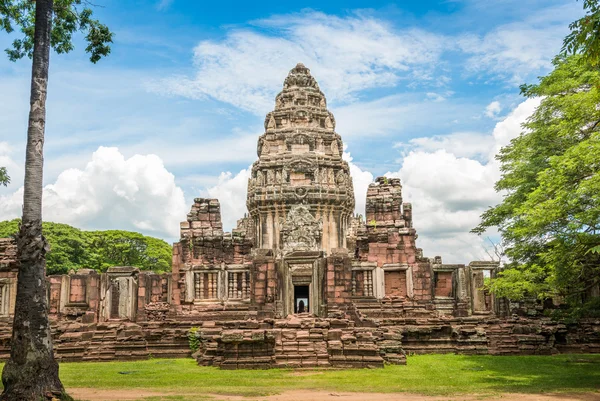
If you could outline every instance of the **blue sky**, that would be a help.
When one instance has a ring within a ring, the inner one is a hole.
[[[130,1],[101,0],[94,13],[116,33],[111,56],[96,65],[88,63],[81,38],[77,38],[76,50],[68,55],[52,55],[47,116],[45,218],[90,229],[103,228],[135,229],[173,241],[194,196],[218,196],[222,202],[225,226],[230,229],[243,212],[248,167],[256,158],[256,140],[263,131],[263,122],[289,70],[299,61],[309,67],[326,95],[353,167],[359,213],[364,205],[364,191],[374,175],[397,175],[403,180],[405,197],[413,203],[416,227],[426,255],[442,254],[446,261],[468,262],[470,258],[486,257],[482,240],[467,233],[477,223],[479,214],[501,198],[492,189],[499,172],[493,154],[521,131],[519,125],[535,108],[536,100],[526,102],[519,95],[518,84],[533,82],[549,70],[570,22],[583,14],[580,1],[535,0],[382,2],[205,2],[174,0]],[[0,190],[0,220],[19,216],[28,102],[30,60],[12,63],[2,56],[0,66],[0,165],[8,166],[14,183]],[[14,37],[1,34],[0,48],[7,48]]]

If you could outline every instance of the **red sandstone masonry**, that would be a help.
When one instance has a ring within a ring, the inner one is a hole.
[[[373,367],[384,362],[405,363],[404,351],[509,354],[541,354],[565,351],[599,352],[599,322],[589,321],[577,326],[562,325],[541,319],[496,318],[516,314],[539,316],[543,305],[517,305],[493,298],[483,287],[484,279],[497,273],[497,262],[472,262],[467,265],[444,265],[440,257],[426,258],[417,246],[411,204],[403,202],[401,180],[379,177],[367,190],[366,221],[352,215],[355,203],[348,163],[342,159],[343,144],[323,93],[307,68],[299,63],[289,74],[271,112],[265,120],[265,133],[258,139],[258,161],[253,164],[248,181],[248,213],[229,234],[223,232],[219,200],[197,198],[181,227],[180,241],[174,244],[172,274],[160,275],[127,266],[112,267],[102,274],[83,269],[73,274],[48,277],[50,311],[57,355],[64,360],[106,360],[189,355],[186,334],[191,327],[201,327],[202,347],[198,362],[227,368],[287,366],[294,367]],[[0,357],[7,356],[18,265],[13,241],[0,239]],[[291,316],[302,300],[314,315]]]

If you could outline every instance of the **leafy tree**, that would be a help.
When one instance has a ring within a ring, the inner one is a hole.
[[[7,186],[10,182],[10,178],[8,174],[7,169],[4,167],[0,167],[0,185],[2,185]]]
[[[490,286],[497,295],[519,300],[527,296],[559,297],[574,311],[582,311],[597,300],[594,294],[600,282],[600,110],[600,71],[581,61],[582,55],[554,59],[554,70],[535,85],[523,85],[520,90],[527,97],[543,97],[540,105],[524,126],[524,131],[497,155],[501,163],[502,175],[495,188],[506,193],[502,203],[484,212],[480,225],[472,231],[482,234],[488,227],[498,227],[502,235],[508,258],[512,261]]]
[[[571,33],[564,39],[562,51],[566,54],[582,53],[583,57],[583,61],[589,62],[592,66],[597,66],[600,61],[600,5],[598,0],[584,0],[583,5],[586,12],[585,16],[573,22],[569,26]]]
[[[172,249],[170,245],[163,240],[143,235],[139,233],[119,230],[99,231],[86,231],[64,224],[49,222],[43,222],[44,235],[47,239],[49,244],[49,250],[46,256],[47,274],[63,274],[83,268],[91,268],[103,273],[111,266],[133,266],[141,269],[162,272],[171,271]],[[20,219],[0,222],[0,238],[17,236]]]
[[[47,242],[42,234],[42,205],[43,151],[50,52],[51,48],[58,53],[66,53],[73,49],[72,40],[74,32],[83,31],[88,44],[86,51],[90,53],[90,60],[94,63],[109,53],[113,35],[106,26],[91,18],[93,11],[79,0],[0,0],[0,29],[10,33],[17,27],[23,35],[13,42],[12,48],[6,51],[10,60],[16,60],[26,56],[32,58],[32,68],[30,106],[27,136],[22,223],[17,238],[20,265],[18,280],[10,359],[4,367],[2,377],[4,388],[0,400],[38,400],[50,397],[67,398],[58,374],[58,365],[54,358],[47,306],[45,275]]]
[[[100,257],[95,265],[91,266],[97,270],[103,271],[112,266],[135,266],[145,270],[153,270],[159,272],[170,271],[172,258],[172,248],[165,241],[133,232],[113,230],[105,231],[90,232],[89,236],[91,249]]]

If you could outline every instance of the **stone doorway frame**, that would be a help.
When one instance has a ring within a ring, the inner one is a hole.
[[[309,313],[316,316],[324,316],[326,308],[324,302],[324,298],[323,294],[324,288],[323,284],[325,275],[325,260],[321,251],[297,251],[290,253],[283,257],[281,276],[283,278],[282,282],[280,298],[283,302],[284,316],[294,314],[295,300],[294,286],[308,286],[309,294]]]
[[[134,267],[126,266],[112,267],[108,269],[101,281],[101,308],[100,315],[102,321],[119,321],[124,320],[135,321],[138,302],[138,280],[139,269]],[[122,283],[128,294],[124,294],[119,291],[119,297],[124,299],[119,299],[118,303],[119,307],[119,311],[113,311],[113,302],[112,298],[113,294],[113,286],[117,285],[121,286]]]

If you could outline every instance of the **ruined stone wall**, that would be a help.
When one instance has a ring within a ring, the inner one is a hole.
[[[230,369],[245,368],[298,367],[381,367],[384,361],[397,364],[406,363],[406,354],[447,353],[507,355],[548,355],[561,352],[588,353],[600,353],[600,321],[584,321],[577,325],[567,325],[544,319],[526,319],[522,318],[506,319],[474,317],[460,319],[452,318],[412,318],[375,320],[372,326],[361,324],[352,319],[336,318],[322,319],[300,316],[292,316],[287,319],[230,323],[216,322],[206,322],[195,332],[201,345],[196,357],[199,364]]]
[[[353,321],[345,319],[321,319],[309,317],[293,317],[288,319],[261,322],[241,322],[237,325],[227,327],[214,322],[202,326],[196,333],[201,345],[197,358],[199,364],[207,366],[218,366],[225,369],[245,369],[278,367],[285,368],[325,368],[329,367],[344,368],[383,367],[384,360],[402,364],[407,362],[399,347],[399,337],[389,330],[373,330],[355,326]]]
[[[337,255],[327,257],[326,271],[325,275],[326,279],[325,290],[325,294],[328,305],[328,310],[330,314],[340,308],[345,310],[351,305],[352,287],[352,269],[351,260],[345,255]]]
[[[217,265],[222,263],[235,264],[247,263],[251,261],[249,256],[252,246],[252,241],[246,237],[246,232],[251,223],[244,219],[240,220],[242,227],[233,230],[232,234],[224,235],[219,201],[215,199],[196,198],[186,221],[180,223],[182,252],[181,256],[184,263],[191,263],[201,265]]]
[[[17,272],[18,267],[17,250],[16,244],[12,239],[4,238],[0,238],[0,320],[5,319],[11,319],[13,314],[16,296]]]
[[[214,313],[213,320],[202,319],[174,320],[140,322],[114,321],[95,323],[50,319],[57,359],[64,361],[98,361],[144,359],[151,357],[185,357],[191,354],[187,336],[192,327],[199,328],[202,346],[201,351],[197,356],[200,364],[233,368],[282,367],[340,367],[381,366],[382,360],[394,363],[405,363],[404,354],[447,353],[509,355],[545,355],[557,353],[600,353],[600,321],[585,321],[575,325],[562,324],[545,319],[507,319],[474,317],[458,319],[423,318],[383,319],[377,328],[358,324],[353,319],[320,319],[309,317],[292,317],[278,320],[266,319],[219,320],[222,316]],[[0,322],[0,361],[9,358],[11,332],[9,324]]]
[[[224,233],[222,227],[220,205],[217,199],[196,198],[186,221],[181,223],[181,240],[174,245],[171,291],[174,297],[173,304],[179,312],[212,308],[211,303],[227,303],[226,308],[247,309],[253,295],[256,271],[251,253],[253,244],[252,238],[253,224],[250,219],[244,218],[238,221],[238,227],[231,233]]]
[[[369,186],[367,193],[365,223],[358,225],[354,224],[350,234],[349,243],[355,243],[354,257],[359,263],[354,263],[355,276],[361,275],[360,269],[373,269],[367,264],[372,263],[375,267],[372,272],[361,274],[369,280],[373,280],[374,292],[363,295],[379,298],[406,298],[429,304],[433,297],[432,288],[432,270],[430,260],[422,257],[422,250],[416,247],[416,232],[412,224],[412,204],[402,202],[402,188],[399,179],[382,177],[378,177],[375,182]]]

